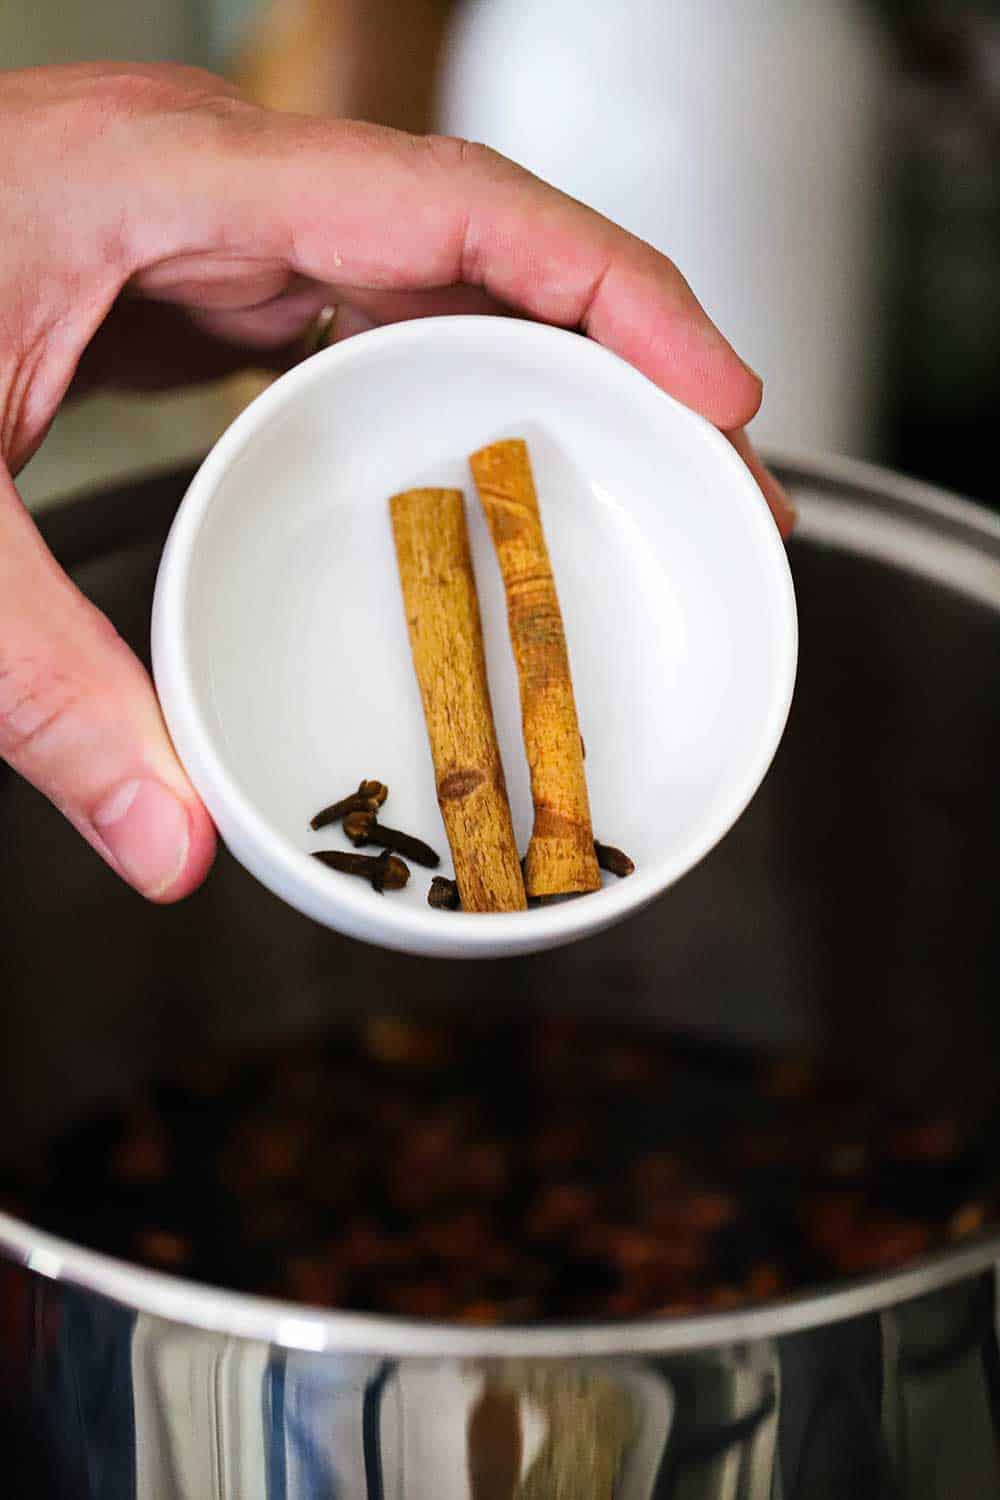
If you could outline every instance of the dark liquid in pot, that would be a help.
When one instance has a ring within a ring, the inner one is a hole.
[[[81,1123],[53,1142],[37,1180],[15,1185],[9,1206],[52,1232],[114,1255],[219,1285],[324,1306],[476,1323],[622,1319],[732,1306],[889,1269],[976,1232],[996,1217],[997,1190],[986,1172],[994,1129],[969,1130],[956,1118],[899,1118],[853,1086],[800,1059],[775,1059],[606,1024],[560,1019],[479,1026],[381,1017],[279,1049],[204,1056],[105,1115]]]

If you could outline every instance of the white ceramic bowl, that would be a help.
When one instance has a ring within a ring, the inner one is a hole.
[[[701,859],[732,825],[758,787],[777,747],[789,710],[798,651],[794,593],[783,547],[755,482],[723,437],[616,357],[580,336],[523,321],[468,317],[412,321],[367,333],[318,354],[277,381],[234,422],[201,466],[178,513],[164,553],[154,602],[153,657],[157,689],[178,754],[234,855],[265,885],[308,916],[356,938],[415,953],[460,957],[500,956],[555,946],[608,926],[647,903]],[[423,484],[464,488],[481,602],[494,710],[519,844],[527,846],[531,804],[501,580],[467,465],[467,455],[492,440],[516,434],[527,438],[567,630],[596,835],[633,855],[636,873],[591,895],[522,913],[478,915],[434,911],[425,904],[430,875],[415,865],[406,891],[378,896],[362,881],[330,871],[309,856],[312,849],[349,846],[340,828],[310,833],[311,814],[371,776],[390,785],[383,820],[430,841],[451,871],[402,606],[387,504],[393,492]]]

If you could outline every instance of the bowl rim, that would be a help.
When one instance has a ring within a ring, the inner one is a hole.
[[[476,959],[537,951],[598,932],[641,909],[698,864],[734,826],[763,781],[784,732],[793,697],[798,659],[798,627],[793,583],[785,549],[758,486],[728,440],[705,419],[676,401],[616,354],[563,328],[494,316],[458,315],[393,324],[367,331],[324,350],[288,371],[248,405],[218,440],[194,476],[178,510],[161,559],[154,596],[152,630],[153,673],[160,702],[177,753],[231,852],[265,887],[314,920],[357,939],[379,944],[418,955]],[[620,381],[680,414],[690,433],[710,449],[719,471],[753,523],[760,561],[772,581],[770,601],[779,621],[770,705],[755,751],[717,800],[717,811],[699,833],[626,881],[602,888],[597,900],[560,904],[520,913],[463,914],[460,928],[451,914],[400,903],[386,904],[375,919],[369,893],[350,881],[332,883],[305,849],[296,850],[238,785],[199,708],[186,615],[187,590],[202,524],[221,480],[256,434],[306,388],[370,355],[442,338],[466,347],[536,346],[550,359],[592,360],[597,377]]]
[[[637,1354],[668,1354],[775,1337],[879,1311],[1000,1266],[1000,1226],[964,1243],[962,1248],[937,1251],[899,1269],[835,1288],[813,1287],[792,1298],[714,1313],[598,1325],[472,1328],[306,1307],[188,1281],[87,1250],[0,1210],[0,1253],[30,1273],[99,1296],[127,1309],[213,1333],[256,1340],[279,1348],[324,1354],[476,1358],[587,1358]],[[881,558],[886,563],[910,572],[913,560],[906,534],[920,532],[956,548],[946,586],[978,600],[988,588],[988,606],[1000,614],[1000,517],[977,503],[925,483],[855,459],[788,451],[767,455],[787,483],[816,495],[797,496],[804,538]],[[832,536],[826,523],[831,515],[845,518]],[[901,533],[896,546],[885,522],[895,523]],[[983,560],[993,568],[983,579]]]

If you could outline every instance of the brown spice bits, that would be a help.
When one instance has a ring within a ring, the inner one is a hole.
[[[463,1193],[470,1198],[487,1199],[503,1195],[507,1190],[511,1181],[512,1166],[508,1152],[500,1142],[480,1141],[465,1146],[457,1164],[459,1184]]]
[[[463,1306],[455,1318],[459,1323],[476,1327],[492,1326],[504,1322],[503,1309],[496,1301],[481,1299]]]
[[[480,614],[462,495],[458,490],[418,489],[395,495],[389,504],[413,661],[420,688],[436,778],[438,801],[450,846],[462,908],[470,913],[525,910],[526,902],[489,693]]]
[[[956,1121],[946,1118],[930,1120],[898,1125],[891,1133],[889,1141],[889,1153],[895,1160],[906,1163],[942,1163],[950,1161],[959,1156],[962,1148],[961,1132]]]
[[[600,874],[595,854],[582,744],[574,696],[565,633],[525,442],[516,439],[490,445],[470,457],[470,465],[497,554],[507,596],[509,629],[520,683],[523,735],[530,773],[535,823],[525,862],[525,888],[530,898],[597,891],[600,887]]]
[[[291,1122],[263,1121],[248,1127],[240,1142],[241,1150],[246,1152],[245,1162],[259,1182],[295,1182],[302,1167],[304,1150],[303,1134]]]
[[[297,1255],[289,1258],[285,1273],[289,1293],[297,1302],[323,1308],[336,1307],[342,1299],[349,1284],[344,1270],[328,1255]]]
[[[739,1210],[737,1199],[727,1193],[710,1189],[683,1190],[677,1189],[673,1202],[650,1206],[650,1218],[658,1227],[673,1223],[678,1230],[707,1235],[718,1233],[736,1220]]]
[[[386,851],[378,856],[368,856],[340,850],[314,851],[313,857],[330,868],[343,873],[359,876],[369,881],[376,892],[380,894],[387,890],[396,890],[404,888],[408,882],[410,871],[404,861]]]
[[[420,1318],[441,1321],[451,1318],[454,1312],[451,1294],[447,1287],[429,1277],[423,1280],[404,1281],[390,1284],[385,1288],[382,1298],[389,1312],[409,1318]]]
[[[310,821],[310,826],[313,831],[319,831],[342,819],[352,812],[365,811],[375,813],[386,801],[388,794],[388,787],[377,780],[362,780],[359,784],[357,791],[321,810]]]
[[[493,1232],[490,1218],[481,1212],[463,1210],[444,1218],[431,1220],[424,1228],[418,1228],[414,1240],[415,1247],[421,1252],[432,1255],[442,1262],[454,1263],[460,1266],[487,1252],[491,1245]]]
[[[152,1228],[138,1232],[135,1243],[136,1253],[140,1259],[155,1267],[169,1271],[181,1270],[189,1265],[192,1257],[192,1247],[186,1237],[166,1229]]]
[[[742,1305],[746,1300],[746,1295],[737,1288],[723,1284],[714,1288],[708,1295],[706,1301],[707,1307],[715,1311],[725,1311],[734,1309]]]
[[[813,1249],[824,1255],[841,1275],[857,1275],[896,1268],[924,1253],[931,1243],[931,1231],[927,1224],[867,1206],[861,1193],[816,1193],[802,1205],[800,1221],[806,1239]]]
[[[829,1154],[827,1165],[832,1178],[847,1181],[861,1177],[869,1166],[869,1152],[866,1144],[860,1140],[855,1142],[840,1142],[834,1145]]]
[[[763,1079],[761,1089],[763,1094],[777,1099],[796,1100],[810,1098],[816,1091],[819,1073],[815,1060],[809,1057],[792,1055],[779,1058],[771,1063]]]
[[[411,1069],[418,1072],[446,1067],[453,1061],[455,1040],[449,1028],[445,1026],[434,1026],[424,1017],[419,1022],[409,1020],[404,1017],[383,1013],[366,1019],[361,1035],[364,1054],[386,1067]]]
[[[745,1282],[745,1292],[753,1300],[762,1301],[777,1296],[785,1290],[784,1281],[777,1266],[770,1262],[762,1262],[755,1266],[751,1271]]]
[[[679,1281],[686,1284],[703,1272],[712,1261],[708,1237],[695,1232],[676,1230],[668,1234],[649,1228],[621,1228],[606,1242],[602,1253],[624,1273],[643,1276],[650,1285]],[[647,1290],[643,1299],[647,1304],[652,1298]],[[598,1249],[601,1240],[594,1239],[594,1250]]]
[[[896,1269],[926,1252],[932,1242],[929,1225],[893,1215],[872,1213],[856,1226],[852,1240],[841,1246],[832,1258],[837,1271],[848,1275],[865,1274]]]
[[[353,1025],[260,1051],[244,1045],[175,1065],[132,1097],[94,1133],[75,1124],[50,1155],[38,1180],[17,1183],[21,1214],[40,1223],[61,1204],[53,1230],[177,1275],[214,1275],[220,1266],[235,1289],[366,1311],[402,1310],[474,1324],[663,1316],[767,1302],[821,1282],[894,1270],[930,1249],[965,1244],[997,1222],[997,1182],[986,1144],[963,1114],[897,1118],[878,1091],[868,1099],[817,1066],[807,1096],[774,1101],[771,1060],[658,1040],[652,1033],[560,1015],[528,1022],[368,1012]],[[709,1082],[720,1126],[693,1132],[689,1100]],[[767,1129],[784,1143],[759,1153],[762,1170],[747,1170],[742,1141]],[[95,1222],[75,1189],[80,1180],[106,1183],[105,1212]],[[850,1174],[832,1176],[836,1152],[851,1151]],[[894,1152],[907,1151],[902,1175]]]
[[[586,1185],[571,1183],[557,1183],[542,1189],[529,1206],[525,1220],[525,1228],[529,1237],[544,1239],[571,1232],[582,1231],[597,1215],[597,1200],[594,1191]]]
[[[171,1166],[169,1144],[162,1123],[149,1106],[143,1106],[130,1120],[114,1155],[112,1167],[113,1175],[118,1182],[134,1184],[159,1184],[167,1179]]]
[[[983,1201],[972,1201],[963,1205],[952,1214],[947,1226],[948,1237],[952,1239],[962,1239],[978,1233],[985,1228],[987,1217],[987,1207]]]

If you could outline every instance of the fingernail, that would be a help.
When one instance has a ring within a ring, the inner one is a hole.
[[[167,891],[183,870],[189,852],[190,836],[187,810],[177,797],[160,782],[148,779],[134,779],[122,784],[107,796],[94,814],[94,825],[127,879],[146,896],[155,897]]]

